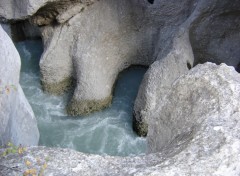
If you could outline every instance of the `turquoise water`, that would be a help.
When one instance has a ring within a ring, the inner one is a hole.
[[[40,137],[39,145],[54,147],[70,148],[79,151],[87,153],[115,155],[122,156],[144,154],[146,150],[146,139],[137,136],[132,129],[132,112],[134,101],[136,97],[138,88],[146,69],[137,67],[135,68],[131,68],[121,73],[116,84],[112,106],[100,112],[94,113],[88,116],[73,118],[67,115],[65,109],[69,95],[67,94],[60,96],[53,96],[45,93],[41,90],[39,66],[38,63],[43,50],[41,41],[34,40],[32,41],[27,41],[15,43],[21,57],[22,63],[20,83],[32,107],[38,122]]]

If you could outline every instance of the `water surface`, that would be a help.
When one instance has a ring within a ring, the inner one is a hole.
[[[40,83],[39,60],[43,50],[41,40],[29,40],[27,41],[15,43],[22,60],[22,64],[20,82],[25,94],[31,105],[37,119],[40,133],[40,138],[39,145],[54,147],[70,148],[81,152],[99,154],[117,155],[121,156],[134,155],[145,153],[146,147],[146,139],[137,136],[132,129],[132,114],[133,104],[137,94],[138,88],[146,69],[137,67],[135,68],[131,68],[121,73],[116,84],[112,106],[100,112],[94,113],[88,116],[74,118],[67,115],[65,109],[69,95],[55,96],[47,94],[42,91]]]

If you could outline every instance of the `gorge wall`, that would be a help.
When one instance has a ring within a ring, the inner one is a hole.
[[[181,175],[239,175],[240,171],[239,158],[240,149],[239,130],[240,111],[239,98],[240,93],[239,80],[239,71],[240,39],[239,13],[240,5],[240,0],[186,0],[179,2],[172,0],[157,0],[150,2],[142,0],[133,0],[65,1],[24,1],[16,6],[16,1],[0,1],[2,22],[27,19],[40,28],[45,48],[40,63],[43,87],[46,91],[57,94],[64,92],[75,83],[74,95],[68,107],[68,112],[73,115],[84,114],[99,110],[109,105],[111,101],[113,86],[119,72],[131,65],[144,65],[149,66],[139,90],[134,109],[134,128],[139,135],[147,137],[150,155],[124,158],[91,155],[87,155],[67,150],[43,148],[30,148],[28,152],[17,161],[13,161],[10,155],[0,161],[4,165],[10,167],[26,158],[38,157],[47,153],[53,159],[48,163],[52,168],[45,171],[50,175],[59,173],[64,174],[129,175],[173,175],[177,173]],[[219,64],[224,63],[219,66],[209,63],[197,65],[209,61]],[[70,162],[69,154],[72,160],[77,162]],[[8,169],[1,171],[6,174]],[[100,162],[100,166],[95,164]],[[25,166],[21,165],[23,170]]]
[[[0,80],[0,120],[1,118],[0,127],[0,146],[9,143],[7,142],[12,142],[16,145],[20,145],[20,144],[28,146],[33,145],[38,145],[39,133],[36,120],[33,111],[26,98],[19,83],[20,69],[20,57],[14,45],[11,40],[8,36],[3,30],[0,25],[0,53],[1,57],[0,60],[1,64],[0,75],[1,75]]]

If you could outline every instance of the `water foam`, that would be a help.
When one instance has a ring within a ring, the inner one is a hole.
[[[145,72],[145,69],[141,68],[134,68],[124,72],[120,75],[116,85],[112,106],[100,112],[84,117],[73,118],[67,115],[65,109],[69,95],[59,96],[54,96],[44,93],[41,88],[39,75],[39,59],[43,51],[41,41],[26,41],[17,43],[16,46],[22,58],[22,69],[20,82],[27,97],[33,109],[38,121],[38,125],[40,132],[40,138],[39,145],[55,147],[71,148],[82,152],[98,154],[121,155],[119,156],[135,155],[144,153],[146,149],[146,140],[137,136],[132,129],[132,111],[134,100],[137,94],[138,87]]]

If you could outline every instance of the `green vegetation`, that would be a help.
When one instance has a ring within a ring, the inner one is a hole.
[[[2,165],[1,166],[11,170],[18,171],[16,172],[22,173],[23,176],[44,176],[44,173],[47,167],[48,167],[47,163],[49,160],[48,156],[44,159],[38,158],[34,158],[33,156],[33,160],[31,157],[31,161],[27,159],[22,160],[22,161],[26,167],[27,168],[23,171],[19,169],[15,168],[13,168]],[[13,143],[9,142],[8,143],[8,144],[4,146],[0,147],[1,149],[2,147],[3,151],[0,155],[2,157],[6,157],[11,154],[16,155],[23,155],[28,150],[24,147],[21,146],[23,145],[15,146]]]
[[[22,145],[16,146],[10,142],[8,142],[8,143],[5,150],[4,151],[0,156],[3,156],[4,157],[10,154],[23,154],[26,150],[27,149],[21,146]]]

